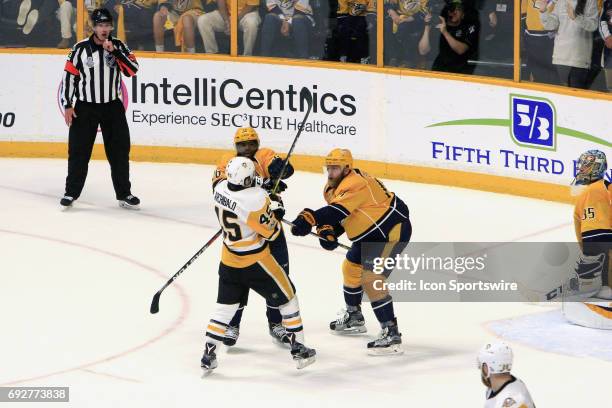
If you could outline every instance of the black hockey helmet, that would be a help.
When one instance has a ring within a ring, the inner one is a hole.
[[[113,18],[109,10],[105,8],[98,8],[93,11],[91,17],[92,22],[93,26],[94,26],[101,23],[108,23],[113,24]]]

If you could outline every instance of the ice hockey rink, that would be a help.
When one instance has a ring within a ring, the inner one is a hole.
[[[395,308],[403,336],[405,355],[390,357],[366,356],[365,345],[380,330],[368,304],[363,306],[369,332],[363,336],[341,337],[330,335],[327,326],[343,303],[341,284],[342,250],[324,252],[313,238],[288,236],[292,279],[297,287],[308,345],[317,349],[317,363],[301,371],[296,370],[287,350],[273,344],[267,332],[264,301],[252,292],[236,347],[219,352],[219,367],[212,375],[201,379],[200,361],[205,327],[215,303],[220,241],[216,242],[162,295],[159,314],[149,314],[150,297],[219,229],[212,207],[210,184],[212,165],[132,163],[133,192],[142,199],[142,211],[120,210],[115,201],[107,162],[93,160],[83,195],[68,213],[58,210],[66,173],[65,159],[0,159],[0,237],[2,280],[0,287],[0,386],[70,386],[70,403],[57,403],[53,406],[91,407],[336,406],[478,407],[484,405],[484,391],[475,362],[476,351],[486,342],[501,337],[511,344],[515,352],[514,374],[526,383],[538,407],[612,407],[609,393],[612,364],[612,333],[568,325],[557,307],[522,303],[396,303]],[[575,241],[570,205],[469,190],[388,180],[386,186],[407,201],[414,230],[413,241]],[[322,205],[323,174],[297,172],[283,197],[290,220],[303,208]]]

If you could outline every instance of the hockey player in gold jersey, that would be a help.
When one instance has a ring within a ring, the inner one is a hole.
[[[501,342],[486,344],[480,351],[477,358],[477,366],[480,371],[482,383],[487,387],[486,396],[485,408],[535,408],[535,405],[530,394],[525,385],[521,380],[513,376],[511,372],[513,361],[513,352],[508,344]]]
[[[576,236],[582,247],[583,255],[579,263],[577,273],[582,286],[585,282],[590,286],[595,285],[595,297],[606,299],[612,299],[609,255],[612,248],[612,191],[609,181],[605,180],[605,175],[608,169],[606,157],[603,152],[596,150],[589,150],[581,155],[578,162],[578,171],[573,184],[579,194],[576,201],[574,213],[574,222]]]
[[[219,280],[217,306],[207,327],[205,350],[201,362],[202,368],[207,372],[217,367],[216,347],[225,340],[225,334],[241,303],[250,289],[254,290],[266,299],[267,304],[277,307],[282,317],[282,324],[287,332],[292,356],[298,368],[302,368],[314,362],[316,351],[305,346],[303,330],[299,307],[294,287],[281,263],[274,255],[269,245],[280,237],[281,225],[279,221],[282,217],[284,210],[278,201],[271,201],[266,191],[253,184],[256,173],[253,161],[245,157],[235,157],[228,162],[225,172],[227,179],[217,183],[213,191],[215,210],[224,236],[221,260],[219,267]]]
[[[236,130],[234,137],[235,154],[228,154],[221,157],[212,179],[213,188],[221,181],[226,179],[225,169],[229,161],[235,157],[247,157],[254,163],[256,174],[256,183],[270,193],[278,179],[288,179],[294,172],[292,165],[288,162],[281,178],[284,161],[272,150],[268,148],[260,148],[260,139],[254,128],[244,127]],[[288,344],[288,336],[281,323],[281,315],[277,307],[267,304],[267,314],[270,335],[279,343]],[[285,271],[289,274],[289,263],[286,239],[281,227],[279,237],[270,243],[271,250]],[[238,339],[240,324],[244,307],[248,300],[248,292],[246,292],[245,297],[230,324],[225,337],[224,344],[228,346],[234,345]],[[288,186],[280,180],[277,192],[282,192]],[[280,196],[276,193],[273,198],[280,201]]]
[[[401,354],[401,337],[394,312],[392,299],[387,290],[379,290],[386,278],[385,274],[376,274],[362,263],[362,243],[386,243],[380,256],[393,257],[404,249],[411,236],[412,230],[407,205],[393,193],[388,191],[379,180],[353,167],[353,159],[350,151],[346,149],[334,149],[327,156],[325,160],[328,176],[328,181],[324,188],[324,197],[328,205],[316,210],[304,209],[293,222],[292,233],[299,236],[307,235],[315,226],[319,235],[325,239],[320,241],[322,247],[328,250],[334,250],[338,245],[338,237],[345,232],[353,243],[342,266],[344,281],[344,294],[346,309],[342,311],[337,320],[330,323],[330,328],[334,334],[344,334],[362,333],[366,331],[364,318],[361,309],[363,290],[367,293],[374,312],[382,328],[381,336],[373,342],[368,343],[369,354]]]

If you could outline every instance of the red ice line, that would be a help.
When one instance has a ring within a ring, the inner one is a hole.
[[[7,382],[0,385],[1,386],[13,385],[25,382],[38,380],[78,370],[84,370],[98,364],[107,362],[124,357],[151,345],[177,329],[185,320],[189,312],[189,299],[180,285],[174,284],[174,288],[178,291],[182,307],[178,317],[171,325],[156,336],[140,344],[122,352],[74,367],[45,374],[32,377],[18,379]],[[159,271],[149,266],[132,259],[119,254],[86,245],[49,237],[33,234],[15,231],[0,229],[0,232],[44,240],[77,247],[106,255],[130,263],[155,274],[161,278],[166,279],[167,277]],[[146,310],[145,304],[142,310]]]

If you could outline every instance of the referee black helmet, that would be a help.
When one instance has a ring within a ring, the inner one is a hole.
[[[94,27],[96,24],[107,23],[113,24],[113,18],[109,10],[105,8],[98,8],[93,11],[91,17],[92,22]]]

